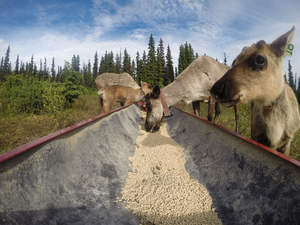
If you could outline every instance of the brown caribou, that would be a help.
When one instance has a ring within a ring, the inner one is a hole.
[[[265,41],[261,40],[249,47],[244,47],[233,63],[233,67],[219,80],[215,83],[211,89],[212,96],[224,106],[228,107],[240,103],[251,101],[251,138],[256,141],[287,155],[289,155],[291,141],[294,135],[299,128],[300,124],[298,104],[297,100],[293,91],[285,81],[282,67],[283,61],[285,57],[285,53],[291,45],[295,30],[295,26],[292,29],[278,38],[269,45]]]
[[[181,101],[182,101],[188,104],[193,103],[194,114],[199,115],[199,102],[208,102],[209,104],[208,120],[215,122],[220,114],[220,110],[219,103],[212,99],[210,93],[210,89],[214,83],[228,71],[230,67],[220,63],[211,57],[206,55],[202,55],[195,59],[173,82],[162,89],[165,97],[167,107],[172,106]],[[160,88],[155,86],[153,93],[148,96],[146,102],[147,112],[145,124],[146,131],[154,132],[158,130],[162,119],[164,115],[161,99],[159,96],[160,92]],[[213,115],[216,110],[214,120]],[[238,116],[236,113],[236,123]]]
[[[136,83],[131,75],[127,73],[118,74],[114,73],[103,73],[96,77],[95,82],[98,90],[102,89],[101,88],[113,85],[119,85],[126,86],[134,88],[139,88],[140,86]]]
[[[140,86],[138,85],[130,74],[126,73],[116,74],[118,73],[102,73],[96,77],[95,81],[97,89],[97,90],[101,90],[99,89],[106,87],[113,85],[118,85],[130,87],[135,88],[140,88]],[[120,102],[120,105],[123,106],[124,104],[124,102]]]
[[[142,100],[147,94],[151,93],[153,89],[150,84],[142,81],[141,82],[142,85],[141,88],[135,88],[118,85],[114,85],[102,88],[98,91],[99,96],[99,100],[100,106],[99,113],[104,113],[110,111],[112,107],[115,103],[117,101],[124,102],[126,106],[127,105]]]

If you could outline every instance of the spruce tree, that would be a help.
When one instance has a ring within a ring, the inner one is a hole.
[[[52,61],[51,70],[52,81],[55,81],[56,79],[55,63],[55,58],[53,57]]]
[[[107,54],[106,59],[106,63],[105,61],[106,65],[107,71],[105,72],[116,73],[116,68],[114,60],[114,55],[112,50],[111,52]]]
[[[4,69],[4,58],[2,57],[0,65],[0,71]]]
[[[33,70],[33,75],[35,76],[37,73],[37,67],[36,63],[34,63]]]
[[[115,59],[115,71],[118,75],[119,74],[122,72],[121,59],[118,53],[117,52]]]
[[[192,63],[195,59],[196,58],[194,54],[194,51],[191,44],[189,42],[188,51],[190,61],[188,61],[188,65]]]
[[[162,84],[157,83],[157,64],[155,48],[155,43],[153,37],[153,36],[151,33],[148,45],[147,65],[147,74],[145,78],[144,77],[144,82],[150,83],[152,85],[156,85],[154,84],[160,85]]]
[[[56,82],[61,82],[61,78],[62,68],[61,66],[58,66],[56,78]]]
[[[42,79],[43,75],[43,68],[42,59],[40,59],[40,63],[39,76],[39,81]],[[21,65],[20,68],[20,73],[22,73],[21,70]],[[22,66],[22,61],[21,64]]]
[[[129,54],[128,55],[127,51],[125,47],[124,54],[123,63],[122,72],[128,73],[128,74],[132,75],[131,72],[131,60]]]
[[[76,60],[76,70],[75,71],[79,72],[80,70],[80,59],[79,55],[77,55]]]
[[[132,74],[133,79],[136,80],[136,64],[134,59],[133,58],[131,65],[131,73],[129,74]]]
[[[296,96],[298,101],[298,104],[300,104],[300,76],[298,79],[298,88],[296,92]]]
[[[290,60],[288,60],[288,83],[290,87],[294,90],[295,90],[294,78],[293,76],[292,67],[290,63]]]
[[[31,74],[33,74],[34,66],[34,57],[32,54],[31,61],[28,66],[28,72]]]
[[[191,44],[189,44],[186,42],[184,46],[184,51],[186,62],[186,64],[184,66],[185,68],[189,66],[188,65],[193,61],[193,50],[191,46]]]
[[[138,51],[136,54],[136,75],[135,80],[137,83],[138,85],[142,79],[141,74],[142,76],[142,66],[143,62],[140,58],[140,55]]]
[[[163,86],[162,68],[161,60],[160,49],[158,46],[157,50],[156,63],[157,63],[156,68],[156,76],[155,83],[161,85],[159,86]]]
[[[154,53],[155,51],[155,42],[152,34],[151,33],[148,45],[148,49],[150,50],[151,48]]]
[[[49,72],[48,74],[47,60],[45,56],[44,61],[44,66],[43,75],[43,79],[41,80],[47,80],[48,78]]]
[[[25,74],[26,70],[25,69],[25,65],[21,60],[20,67],[20,74]]]
[[[4,60],[3,68],[5,72],[5,73],[9,73],[11,72],[10,61],[10,45],[9,45],[6,52]]]
[[[98,75],[98,59],[97,50],[94,57],[93,72],[93,78],[95,79]]]
[[[14,69],[15,74],[19,74],[19,55],[17,55],[16,64],[15,62],[16,66],[15,64],[15,71]]]
[[[297,71],[295,74],[295,80],[294,84],[295,84],[294,88],[294,92],[298,91],[297,90]]]
[[[155,52],[150,48],[148,53],[147,62],[147,75],[144,82],[150,83],[152,85],[157,84],[155,83],[156,79],[156,66],[157,68],[156,61]]]
[[[161,37],[160,39],[159,48],[160,57],[161,61],[161,68],[162,72],[160,73],[162,73],[163,85],[167,85],[169,82],[168,76],[166,74],[166,63],[164,51],[163,41]]]
[[[180,45],[179,52],[178,64],[179,74],[186,68],[187,62],[186,58],[185,49],[183,45]]]
[[[88,60],[87,71],[87,79],[86,77],[87,86],[92,87],[94,83],[93,81],[91,68],[91,64],[90,60]]]
[[[147,78],[147,55],[145,50],[144,49],[142,58],[141,60],[142,64],[141,79],[142,81],[146,82]],[[142,83],[138,84],[141,85],[141,84]]]
[[[169,84],[169,82],[173,82],[174,80],[174,72],[173,63],[172,59],[171,52],[169,45],[168,45],[167,49],[167,53],[166,60],[167,60],[166,65],[166,80],[164,80],[164,84],[165,86]]]
[[[99,74],[101,74],[107,72],[106,69],[105,60],[105,56],[101,56],[101,58],[99,68]]]
[[[77,72],[79,72],[80,68],[80,59],[79,55],[75,56],[74,54],[71,61],[71,67]]]

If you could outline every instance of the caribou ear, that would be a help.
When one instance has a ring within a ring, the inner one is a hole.
[[[281,57],[284,56],[286,49],[287,51],[288,44],[291,44],[292,42],[295,31],[295,26],[293,26],[291,30],[281,36],[271,43],[271,47],[273,51],[277,57]]]
[[[155,98],[158,98],[160,93],[160,88],[157,84],[153,89],[153,91],[152,91]]]

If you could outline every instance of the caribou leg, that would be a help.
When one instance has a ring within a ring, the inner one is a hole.
[[[99,96],[99,113],[100,115],[103,109],[103,100],[101,96]]]
[[[210,101],[209,99],[208,106],[208,121],[212,121],[213,120],[213,116],[215,108],[216,101],[215,103],[215,101],[211,99]]]
[[[193,110],[195,115],[200,116],[200,101],[193,101],[192,104]]]
[[[220,103],[219,102],[215,102],[215,116],[213,121],[215,124],[218,118],[219,118],[220,112]]]
[[[235,115],[236,129],[236,133],[238,133],[238,122],[239,118],[238,105],[234,105]]]

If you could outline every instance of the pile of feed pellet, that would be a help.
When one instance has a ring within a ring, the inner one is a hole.
[[[208,192],[197,180],[191,179],[184,166],[185,162],[185,158],[183,152],[183,147],[177,144],[167,133],[166,128],[167,125],[165,121],[158,132],[154,133],[149,133],[144,130],[143,124],[140,125],[139,137],[136,142],[136,148],[134,156],[129,158],[132,168],[129,172],[125,185],[122,190],[122,197],[126,204],[127,208],[132,210],[132,212],[140,218],[142,224],[222,224],[216,213],[212,207],[212,200]]]

